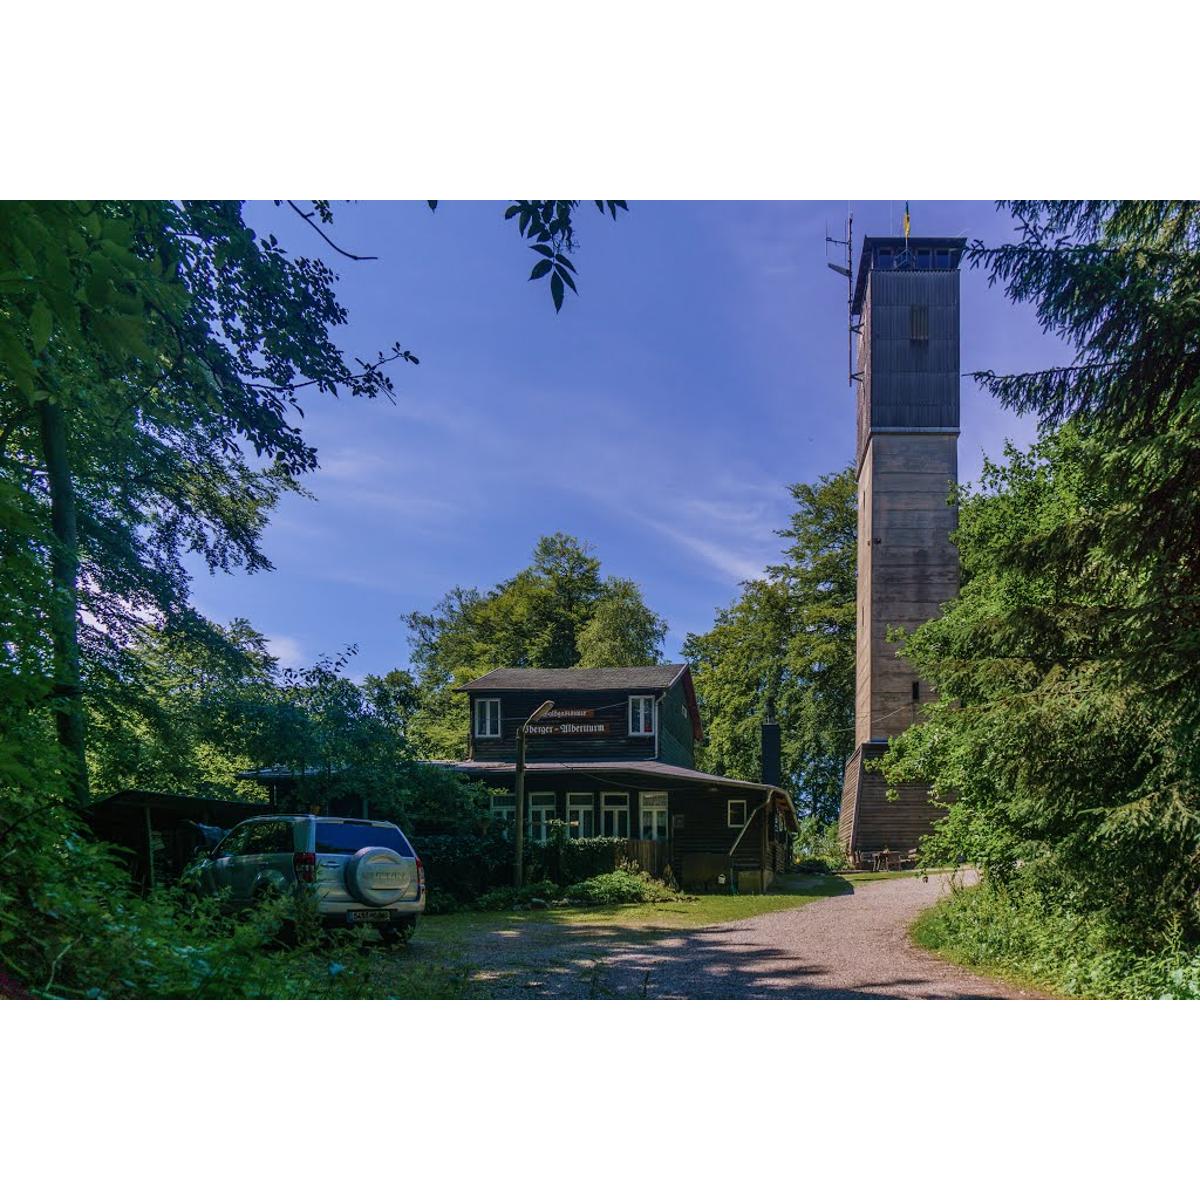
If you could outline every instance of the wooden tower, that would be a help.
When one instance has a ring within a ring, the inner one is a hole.
[[[957,552],[950,539],[958,515],[948,499],[957,477],[957,444],[959,432],[959,264],[964,238],[864,238],[864,244],[850,305],[857,346],[858,602],[856,664],[856,749],[846,766],[839,831],[842,844],[857,862],[882,849],[907,853],[944,811],[930,803],[926,787],[903,786],[896,801],[888,802],[883,778],[862,764],[883,754],[888,740],[915,721],[930,692],[887,638],[888,628],[913,628],[939,614],[941,605],[956,595],[959,577]]]

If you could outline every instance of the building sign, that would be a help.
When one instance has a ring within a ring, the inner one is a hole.
[[[586,736],[605,735],[611,733],[611,721],[599,719],[577,721],[567,720],[549,722],[545,721],[527,726],[528,733],[535,735]],[[562,714],[549,714],[554,717]]]
[[[595,710],[591,708],[553,708],[540,719],[545,722],[567,719],[592,718],[595,716]]]

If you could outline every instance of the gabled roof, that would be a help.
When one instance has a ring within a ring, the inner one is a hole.
[[[526,669],[498,669],[460,686],[455,690],[468,691],[485,690],[492,691],[549,689],[560,691],[622,690],[643,688],[666,689],[673,685],[688,668],[686,664],[663,664],[653,666],[604,668]]]
[[[652,666],[630,667],[526,669],[502,668],[454,688],[462,692],[549,691],[563,692],[667,690],[681,680],[696,740],[702,737],[702,723],[690,670],[687,664],[661,664]]]

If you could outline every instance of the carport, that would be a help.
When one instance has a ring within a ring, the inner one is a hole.
[[[98,838],[116,845],[126,851],[133,877],[145,889],[178,877],[197,852],[219,833],[250,817],[274,811],[274,805],[140,790],[125,790],[93,803],[83,815]]]

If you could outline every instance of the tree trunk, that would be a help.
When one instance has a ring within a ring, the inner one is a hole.
[[[49,617],[53,653],[57,735],[66,761],[70,797],[77,806],[85,806],[89,800],[78,632],[78,539],[75,496],[68,458],[65,415],[60,405],[49,400],[39,402],[41,438],[49,485],[53,537],[49,546],[53,587]]]

